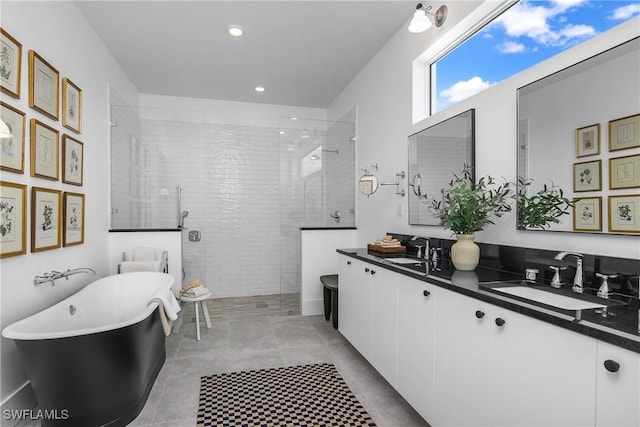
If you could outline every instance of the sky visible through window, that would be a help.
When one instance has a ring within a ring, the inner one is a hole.
[[[436,85],[437,98],[434,112],[442,110],[509,77],[565,50],[589,39],[640,14],[640,0],[599,0],[595,1],[579,0],[522,0],[504,13],[465,42],[437,62]]]

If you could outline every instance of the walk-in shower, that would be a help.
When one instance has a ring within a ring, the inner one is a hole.
[[[124,151],[112,154],[112,159],[135,158],[136,162],[112,163],[112,227],[125,228],[176,228],[188,230],[182,234],[184,284],[200,278],[216,297],[252,297],[258,295],[286,295],[289,302],[300,290],[300,227],[347,227],[354,224],[354,162],[353,123],[283,118],[273,127],[217,123],[205,119],[203,114],[189,116],[192,121],[178,120],[169,111],[138,109],[113,105],[112,114],[120,117],[118,122],[130,127],[128,133],[122,125],[111,135],[122,139],[112,142],[112,150]],[[138,203],[146,207],[133,216],[120,214]],[[297,314],[290,303],[283,307],[283,314]],[[135,176],[135,178],[113,185],[120,177]],[[340,224],[331,216],[340,210]],[[132,216],[137,220],[127,223]]]

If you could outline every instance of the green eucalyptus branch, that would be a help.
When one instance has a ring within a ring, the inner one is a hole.
[[[553,224],[561,223],[560,217],[569,214],[569,209],[573,207],[575,202],[565,197],[562,188],[556,185],[552,182],[550,186],[545,184],[542,189],[532,195],[528,195],[533,180],[522,177],[518,177],[518,191],[516,196],[517,210],[517,225],[518,229],[522,229],[537,228],[543,230]]]

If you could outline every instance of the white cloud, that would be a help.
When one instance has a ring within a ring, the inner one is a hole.
[[[580,38],[594,35],[595,31],[591,26],[566,24],[567,19],[560,15],[569,9],[581,6],[586,1],[582,0],[556,0],[548,7],[532,2],[525,2],[519,3],[507,11],[496,20],[504,29],[507,35],[511,37],[526,37],[541,45],[563,45],[570,42],[574,38]],[[557,24],[565,26],[556,28],[552,28],[552,18]]]
[[[492,83],[482,80],[482,77],[475,76],[468,80],[457,82],[440,93],[441,97],[452,103],[456,103],[484,90],[493,85]]]
[[[620,20],[626,20],[635,15],[640,13],[640,4],[636,3],[635,4],[631,4],[617,8],[613,12],[611,19]]]
[[[524,44],[512,41],[507,41],[497,46],[497,50],[498,49],[500,53],[506,54],[519,53],[523,52],[527,49],[526,48]]]

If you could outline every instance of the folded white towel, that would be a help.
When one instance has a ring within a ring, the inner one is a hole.
[[[161,271],[161,261],[124,261],[120,263],[120,273],[134,272],[143,271],[154,271],[156,272]]]
[[[184,296],[191,297],[195,297],[199,296],[204,295],[210,292],[205,286],[200,285],[191,289],[190,289],[184,293]]]
[[[157,259],[156,254],[156,248],[150,247],[136,247],[133,252],[132,261],[154,261]]]

